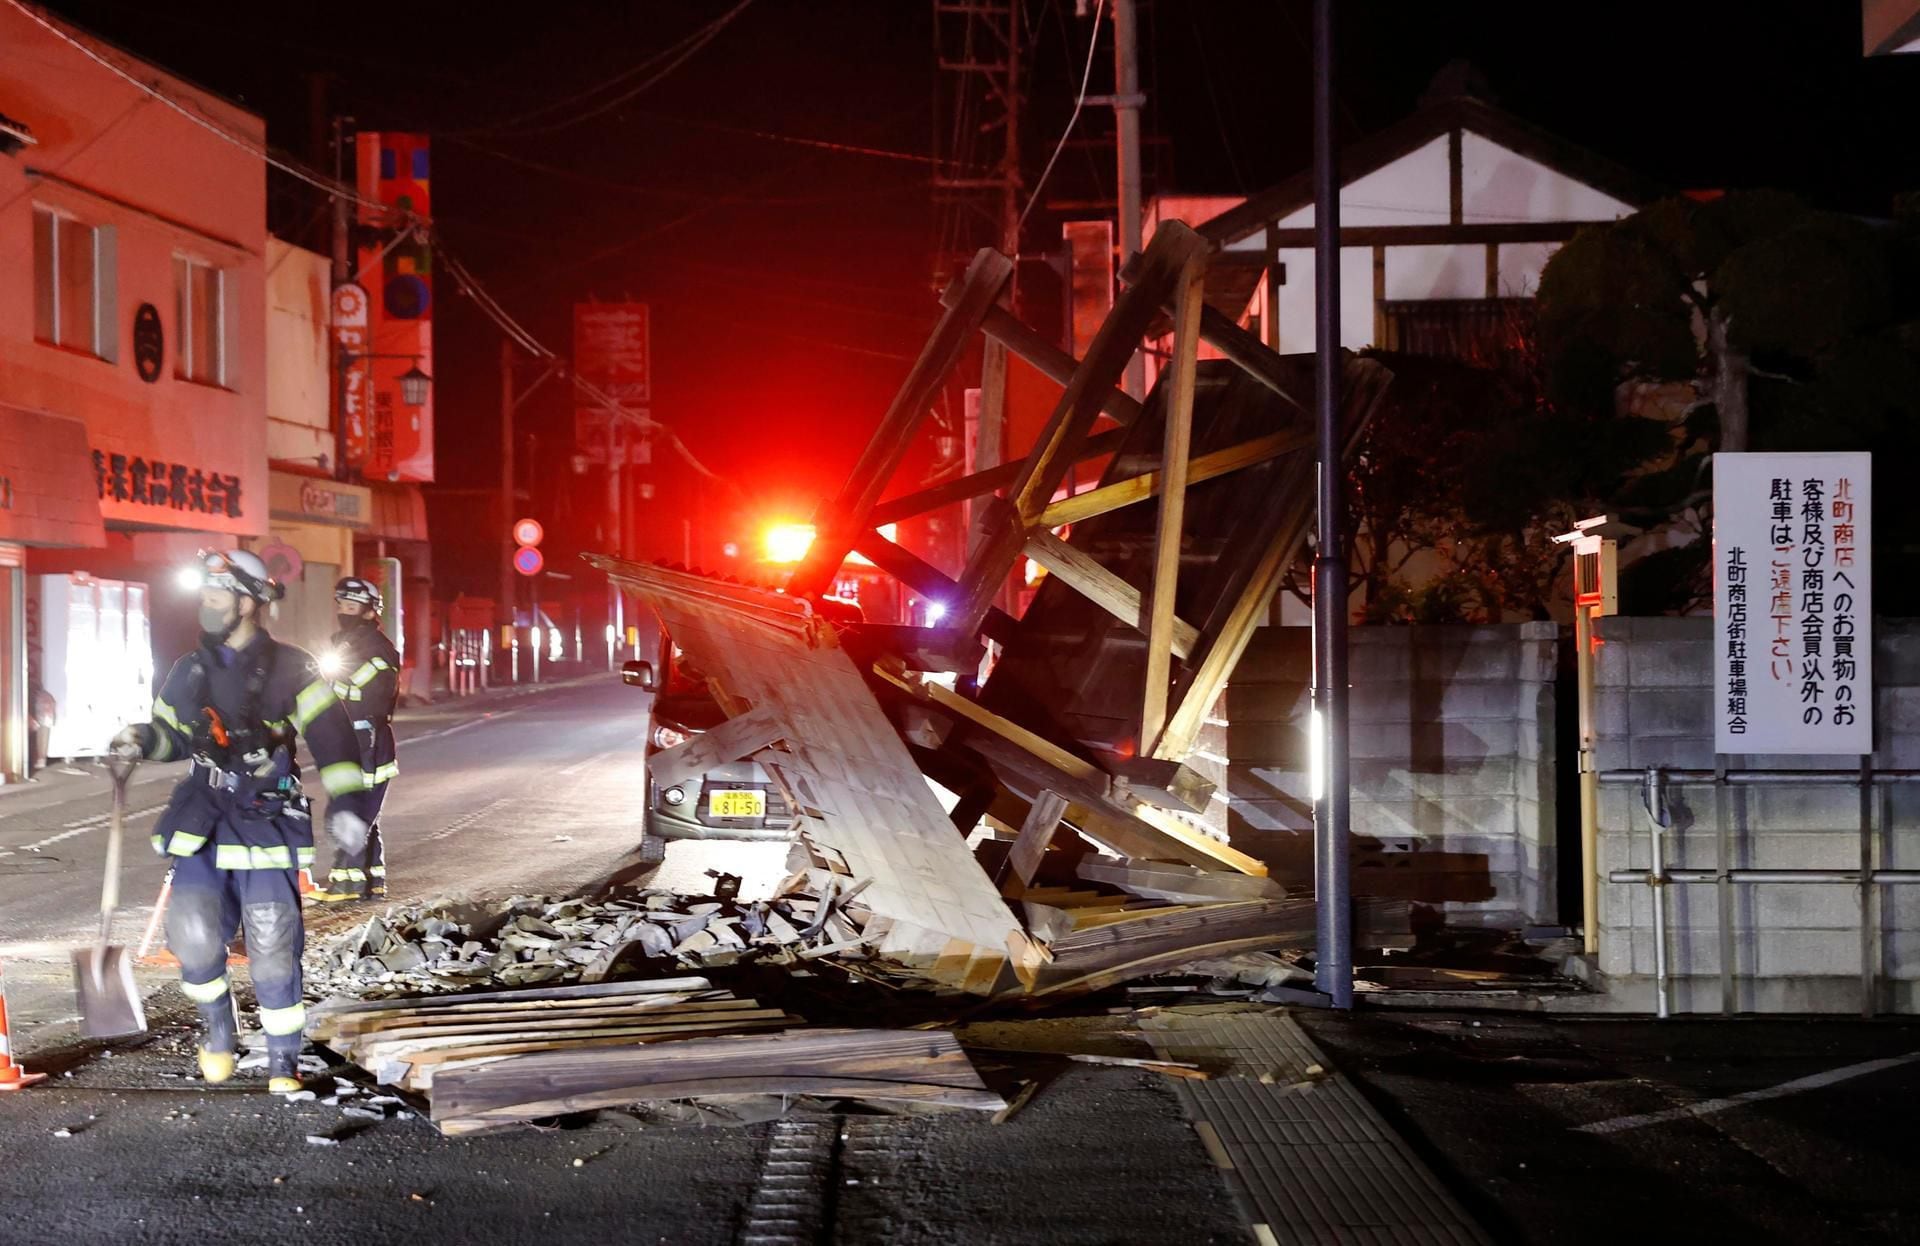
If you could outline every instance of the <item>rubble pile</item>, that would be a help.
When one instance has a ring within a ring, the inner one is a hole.
[[[857,938],[853,890],[825,884],[826,898],[797,890],[811,881],[802,873],[776,898],[746,903],[727,897],[739,880],[722,874],[717,896],[691,897],[660,890],[622,890],[595,897],[514,896],[494,905],[444,898],[394,907],[323,943],[309,954],[305,977],[309,996],[369,1000],[435,995],[468,990],[604,982],[626,967],[708,969],[748,959],[787,962],[812,958]]]

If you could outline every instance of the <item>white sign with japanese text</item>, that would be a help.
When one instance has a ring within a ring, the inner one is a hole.
[[[1873,751],[1870,453],[1723,453],[1714,455],[1715,747],[1720,754],[1865,754]]]

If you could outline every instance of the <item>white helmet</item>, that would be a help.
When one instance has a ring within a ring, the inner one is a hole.
[[[271,575],[263,561],[254,553],[243,550],[201,550],[198,555],[203,585],[227,589],[253,598],[263,603],[273,603],[284,597],[284,588]]]

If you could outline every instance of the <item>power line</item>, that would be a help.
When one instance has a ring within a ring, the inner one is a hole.
[[[520,135],[544,134],[566,129],[606,113],[635,98],[663,80],[710,42],[751,4],[753,0],[741,0],[736,5],[707,26],[691,35],[685,40],[623,75],[628,76],[666,55],[679,52],[660,69],[638,84],[590,108],[576,116],[559,121],[524,127],[495,129],[496,133]],[[604,85],[586,93],[590,96],[608,85]]]
[[[346,184],[312,171],[287,158],[275,155],[270,148],[229,130],[135,75],[64,31],[21,0],[7,0],[11,5],[37,24],[112,73],[222,140],[262,160],[267,164],[318,189],[384,215],[395,212],[390,206],[363,197]]]
[[[1088,92],[1091,74],[1099,42],[1099,24],[1104,12],[1106,0],[1098,0],[1094,13],[1087,58],[1077,98],[1069,118],[1053,151],[1035,183],[1027,204],[1020,216],[1015,230],[1016,236],[1039,199],[1040,194],[1083,109]]]

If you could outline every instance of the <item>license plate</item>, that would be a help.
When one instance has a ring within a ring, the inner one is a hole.
[[[708,794],[710,816],[731,818],[746,817],[762,817],[765,813],[765,793],[758,790],[718,790]]]

